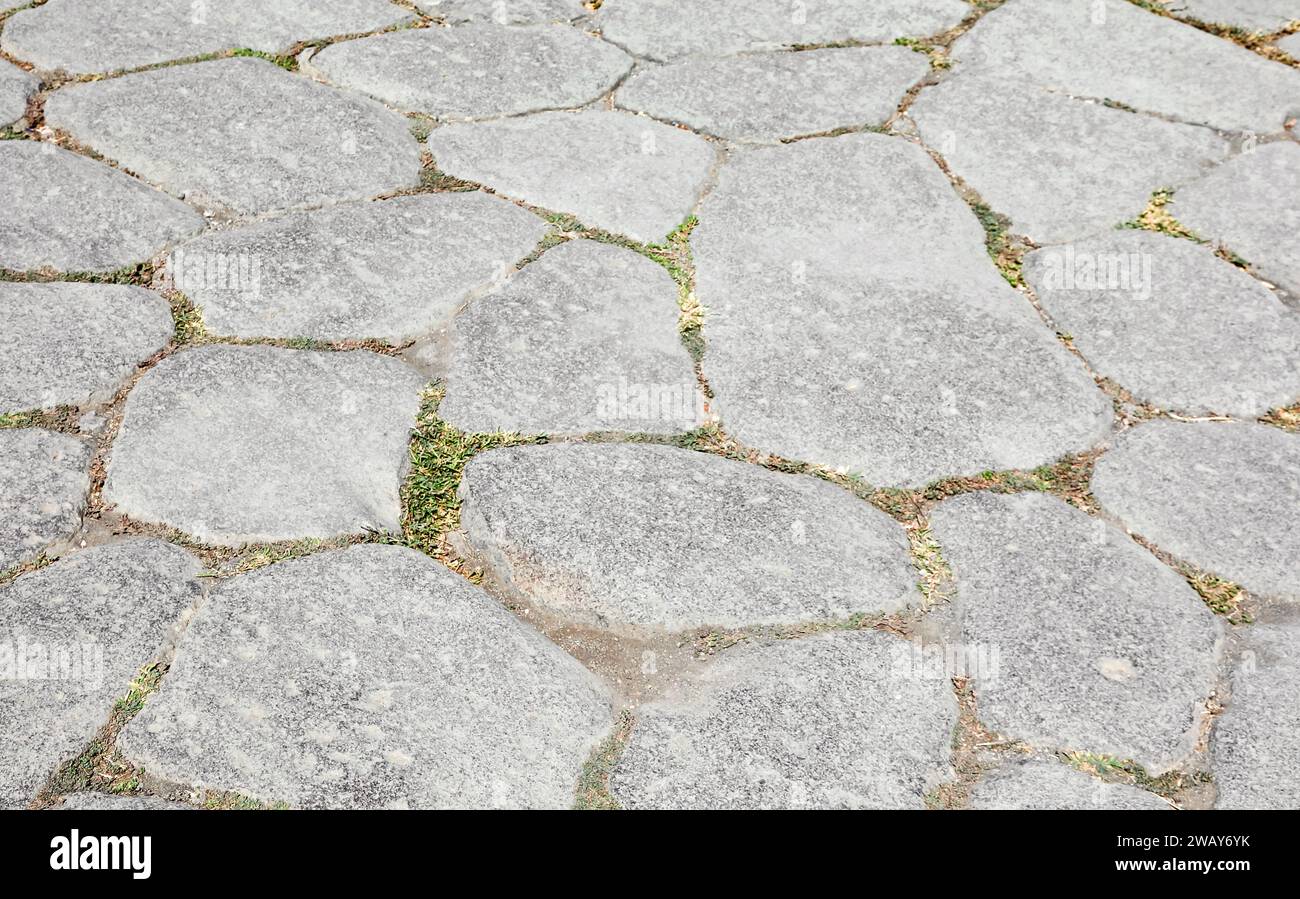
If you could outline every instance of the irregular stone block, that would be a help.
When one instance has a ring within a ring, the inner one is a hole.
[[[1108,783],[1062,764],[1043,761],[1023,761],[1003,764],[983,776],[972,791],[969,808],[984,810],[1171,810],[1170,804],[1155,794],[1139,788],[1122,784]]]
[[[87,470],[91,456],[91,447],[70,436],[38,429],[0,429],[0,572],[34,558],[51,545],[72,536],[80,526],[86,495],[90,486]]]
[[[24,117],[28,100],[39,88],[40,80],[19,67],[0,59],[0,128],[13,124]]]

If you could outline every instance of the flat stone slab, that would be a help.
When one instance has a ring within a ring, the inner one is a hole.
[[[578,774],[589,753],[614,725],[604,686],[577,662],[467,581],[412,549],[365,545],[278,564],[221,584],[192,621],[164,685],[118,740],[126,757],[167,780],[242,793],[261,800],[308,808],[558,808],[572,806]]]
[[[1062,764],[1044,761],[1007,762],[985,774],[972,791],[969,808],[982,810],[1171,810],[1170,804],[1157,795],[1139,788],[1122,784],[1108,783]]]
[[[306,337],[324,340],[379,338],[402,343],[442,326],[463,301],[497,283],[516,262],[531,253],[547,230],[545,222],[522,208],[480,192],[405,196],[378,202],[339,205],[203,235],[172,254],[170,271],[177,287],[202,309],[206,327],[214,333],[240,337]]]
[[[932,530],[956,577],[963,643],[995,659],[972,674],[981,721],[994,731],[1043,749],[1082,751],[1134,760],[1155,776],[1176,766],[1193,750],[1208,695],[1214,690],[1223,627],[1184,580],[1119,530],[1048,495],[975,493],[942,502],[932,513]]]
[[[902,529],[888,516],[842,489],[813,477],[782,474],[708,454],[646,444],[558,444],[497,449],[476,456],[466,467],[460,487],[462,525],[468,545],[502,588],[538,602],[568,619],[604,627],[677,632],[698,627],[779,624],[842,618],[859,612],[896,611],[919,599]]]
[[[1300,306],[1300,206],[1294,200],[1300,193],[1300,146],[1291,140],[1259,146],[1228,161],[1203,178],[1188,184],[1178,191],[1168,209],[1178,220],[1201,236],[1222,243],[1249,262],[1253,269],[1288,293],[1293,305]]]
[[[175,195],[199,205],[246,214],[353,199],[365,199],[419,183],[420,151],[405,117],[368,98],[323,85],[258,58],[230,58],[158,69],[109,80],[69,86],[50,96],[44,109],[48,125],[67,131],[97,151]]]
[[[1208,23],[1232,25],[1251,31],[1269,33],[1279,30],[1300,17],[1300,12],[1291,0],[1181,0],[1173,6],[1175,13],[1181,17],[1192,18]]]
[[[7,199],[0,213],[0,268],[28,271],[47,268],[63,271],[103,272],[146,261],[163,252],[170,244],[198,233],[204,226],[203,217],[184,204],[115,169],[44,142],[9,140],[0,142],[0,195]]]
[[[82,512],[90,483],[87,471],[91,456],[91,447],[69,436],[39,429],[0,429],[0,572],[34,558],[51,545],[72,536],[80,526]]]
[[[80,406],[109,401],[138,365],[166,347],[173,336],[174,324],[168,304],[160,295],[134,286],[71,283],[0,283],[0,414],[65,405]]]
[[[1217,718],[1211,744],[1218,808],[1293,809],[1300,803],[1300,706],[1295,701],[1296,685],[1300,680],[1300,626],[1293,617],[1280,622],[1255,624],[1241,630],[1241,643],[1224,712]]]
[[[767,53],[718,59],[704,58],[640,70],[617,91],[617,105],[723,138],[764,142],[831,131],[838,128],[882,124],[891,116],[907,89],[930,70],[926,57],[905,47],[886,46],[825,49],[794,53]]]
[[[398,531],[400,524],[399,486],[407,461],[407,440],[418,410],[423,377],[399,360],[363,351],[341,353],[291,350],[265,346],[216,345],[187,350],[166,358],[142,378],[127,399],[124,419],[113,446],[104,493],[105,502],[132,519],[170,525],[206,543],[224,545],[327,537],[366,530]]]
[[[694,681],[685,682],[666,697],[640,707],[630,740],[610,780],[612,795],[626,807],[635,809],[874,808],[924,808],[924,794],[950,776],[950,739],[957,717],[956,702],[947,678],[919,678],[897,665],[907,643],[876,630],[836,633],[727,650]]]
[[[1300,32],[1283,38],[1278,41],[1276,45],[1281,49],[1286,52],[1294,59],[1300,60]]]
[[[1095,371],[1114,380],[1142,400],[1190,415],[1216,413],[1254,417],[1300,399],[1300,319],[1252,276],[1191,241],[1146,231],[1122,230],[1067,245],[1036,250],[1025,257],[1023,275],[1060,331],[1067,333]]]
[[[893,136],[859,134],[735,152],[704,203],[692,238],[699,300],[706,307],[704,371],[717,397],[712,404],[730,434],[755,449],[858,473],[874,484],[919,486],[941,477],[997,469],[1034,467],[1100,442],[1109,429],[1112,408],[1080,364],[1059,345],[1028,303],[1003,281],[985,252],[982,228],[923,149]]]
[[[1223,129],[1269,134],[1281,131],[1287,116],[1300,109],[1300,72],[1262,57],[1227,40],[1139,8],[1124,0],[1100,0],[1096,4],[1067,0],[1012,0],[985,16],[951,46],[955,71],[986,75],[1023,93],[1026,86],[1036,86],[1071,96],[1116,101],[1138,110]],[[1042,134],[1053,126],[1042,122],[1034,129]],[[1074,165],[1055,160],[1067,172]],[[1135,148],[1134,155],[1152,155]]]
[[[447,126],[435,129],[426,141],[439,169],[456,177],[482,183],[511,198],[577,216],[585,225],[616,232],[645,243],[659,243],[688,216],[702,191],[716,155],[709,143],[696,135],[643,118],[616,111],[588,111],[577,113],[553,112],[483,124]]]
[[[6,22],[0,48],[41,69],[86,74],[129,69],[235,48],[245,48],[271,53],[288,50],[295,42],[380,29],[410,18],[410,13],[382,0],[225,0],[195,3],[191,0],[61,0],[18,13]]]
[[[704,424],[703,395],[699,390],[692,360],[678,333],[678,285],[663,268],[632,250],[579,239],[551,249],[496,291],[473,301],[455,320],[446,394],[438,415],[459,429],[472,432],[579,433],[601,430],[679,434]]]
[[[511,25],[553,22],[567,22],[589,13],[582,0],[511,0],[501,3],[485,3],[481,0],[422,0],[417,6],[429,15],[442,16],[450,23],[471,22],[491,22],[502,25]]]
[[[1300,511],[1300,436],[1270,426],[1247,423],[1183,423],[1156,420],[1122,434],[1096,464],[1091,489],[1104,508],[1118,517],[1131,532],[1141,535],[1169,553],[1260,595],[1300,601]]]
[[[0,128],[10,125],[24,117],[27,103],[30,97],[36,93],[40,83],[38,79],[26,71],[6,61],[0,60]]]
[[[1178,124],[1031,87],[1023,88],[992,77],[957,76],[922,91],[908,111],[926,145],[938,151],[950,166],[994,210],[1011,218],[1011,230],[1040,243],[1059,243],[1101,232],[1135,218],[1146,206],[1153,191],[1193,181],[1228,154],[1227,142],[1207,128]]]
[[[472,24],[454,28],[429,28],[392,32],[328,46],[310,58],[309,69],[335,84],[360,91],[399,108],[451,119],[476,119],[582,106],[604,95],[630,70],[633,60],[619,48],[565,25],[508,26],[492,24]]]
[[[14,676],[0,677],[0,808],[24,808],[61,764],[76,756],[107,721],[115,699],[124,696],[140,668],[154,660],[175,637],[174,627],[201,596],[198,560],[179,548],[153,539],[132,539],[79,552],[52,566],[24,575],[0,590],[0,605],[5,611],[0,629],[0,642],[13,648]]]
[[[857,41],[887,43],[898,37],[934,35],[958,24],[971,10],[959,0],[872,0],[868,2],[841,2],[837,0],[809,0],[794,6],[784,0],[722,0],[683,8],[676,0],[606,0],[593,19],[606,38],[639,56],[660,60],[695,54],[723,55],[740,52]]]
[[[174,802],[150,796],[120,796],[101,793],[77,793],[65,797],[60,805],[55,808],[59,810],[95,811],[151,811],[174,810],[193,810],[197,807],[180,802]]]

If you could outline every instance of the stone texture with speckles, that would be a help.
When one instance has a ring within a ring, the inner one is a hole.
[[[258,58],[230,58],[147,71],[109,80],[68,86],[49,97],[44,110],[47,122],[171,193],[202,206],[248,214],[367,198],[419,184],[420,150],[406,118],[371,99],[327,86]]]
[[[1176,766],[1189,755],[1197,739],[1207,698],[1215,686],[1223,625],[1180,576],[1118,529],[1049,495],[975,493],[942,502],[931,514],[933,533],[955,576],[963,645],[984,648],[991,661],[972,674],[982,722],[993,731],[1043,749],[1080,751],[1134,760],[1155,776]]]
[[[701,675],[680,685],[663,698],[642,706],[627,746],[611,776],[611,794],[625,806],[634,809],[877,808],[924,808],[924,794],[952,775],[948,755],[958,707],[946,678],[919,678],[899,663],[908,645],[898,638],[875,630],[828,634],[728,650],[709,664]]]
[[[74,272],[103,272],[150,260],[176,241],[195,235],[205,226],[202,216],[188,206],[111,167],[43,141],[0,140],[0,195],[6,199],[0,210],[0,268],[28,271],[46,268]]]
[[[501,25],[514,25],[555,22],[567,22],[589,13],[583,0],[422,0],[416,5],[427,14],[441,16],[451,23],[472,22],[490,22]]]
[[[897,611],[919,600],[903,530],[887,515],[842,489],[810,476],[785,474],[711,455],[658,445],[616,444],[594,445],[558,444],[495,449],[474,457],[465,469],[459,492],[465,539],[497,583],[570,619],[627,631],[682,631],[696,627],[777,624],[843,618],[858,612]]]
[[[175,325],[167,302],[160,295],[135,286],[70,283],[0,283],[0,414],[65,405],[79,406],[109,401],[135,368],[168,345]]]
[[[24,808],[61,764],[77,756],[108,720],[115,699],[124,695],[141,668],[156,659],[175,639],[177,626],[200,598],[199,561],[181,548],[153,539],[131,539],[79,552],[49,567],[21,576],[0,590],[0,644],[12,650],[9,664],[22,665],[22,676],[0,677],[0,808]]]
[[[1300,9],[1293,0],[1179,0],[1170,7],[1178,16],[1196,19],[1208,23],[1236,26],[1246,30],[1269,33],[1279,30],[1292,21],[1300,19]]]
[[[193,810],[197,807],[181,802],[173,802],[151,796],[130,796],[88,792],[68,795],[54,808],[62,810],[91,811],[151,811],[174,810]]]
[[[1124,784],[1108,783],[1060,763],[1044,761],[1005,762],[993,770],[984,774],[972,791],[969,808],[983,810],[1171,810],[1170,804],[1154,793]]]
[[[39,80],[28,72],[4,60],[0,60],[0,129],[12,124],[24,117],[28,99],[35,93],[39,86]]]
[[[104,493],[104,501],[132,519],[170,525],[205,542],[226,545],[326,537],[369,530],[397,530],[400,525],[399,487],[407,464],[407,441],[417,413],[423,377],[399,360],[363,351],[338,353],[251,346],[214,345],[181,351],[160,362],[141,379],[128,398],[121,428],[113,444]]]
[[[581,239],[551,249],[496,291],[474,300],[455,320],[446,395],[438,416],[467,432],[580,433],[602,430],[650,433],[680,433],[704,424],[703,395],[699,391],[693,363],[678,334],[678,286],[660,266],[631,250]]]
[[[579,772],[589,753],[613,726],[610,702],[596,676],[463,578],[414,550],[392,546],[365,545],[285,562],[222,583],[193,619],[161,689],[123,731],[118,743],[126,757],[166,780],[244,794],[265,802],[308,808],[558,808],[572,806]]]
[[[1091,488],[1104,508],[1118,517],[1129,530],[1148,539],[1163,550],[1260,595],[1300,601],[1300,435],[1262,424],[1227,422],[1182,423],[1171,421],[1154,421],[1123,433],[1096,464]]]
[[[552,112],[482,124],[451,125],[435,129],[426,141],[440,169],[456,177],[480,182],[513,199],[576,216],[584,225],[619,233],[645,243],[659,243],[688,216],[699,197],[715,159],[713,147],[697,135],[620,111]]]
[[[564,25],[506,26],[488,24],[400,31],[331,45],[312,57],[306,67],[335,84],[360,91],[402,109],[422,112],[444,119],[476,119],[582,106],[604,95],[632,66],[632,58],[612,45]]]
[[[72,536],[78,528],[90,483],[87,471],[91,455],[90,446],[70,436],[41,429],[0,429],[0,572],[34,558],[51,545]]]

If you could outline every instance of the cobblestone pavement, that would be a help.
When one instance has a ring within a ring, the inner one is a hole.
[[[817,807],[1142,808],[1300,807],[1300,7],[1292,0],[267,0],[0,0],[0,806],[42,808]]]

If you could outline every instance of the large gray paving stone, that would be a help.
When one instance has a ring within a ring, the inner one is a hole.
[[[1112,408],[1080,364],[1057,343],[1028,303],[1004,282],[987,256],[979,223],[922,149],[897,137],[862,134],[735,152],[703,206],[692,240],[697,270],[697,296],[706,309],[704,370],[717,397],[713,403],[729,433],[747,445],[791,458],[854,471],[875,484],[920,485],[937,478],[994,469],[1034,467],[1101,441],[1110,426]]]
[[[6,61],[0,60],[0,128],[3,128],[23,118],[28,100],[39,88],[39,79],[22,69]]]
[[[957,714],[956,702],[947,679],[918,677],[897,663],[908,644],[882,632],[857,630],[728,651],[708,666],[698,679],[684,683],[666,697],[642,706],[628,745],[611,777],[611,792],[626,808],[924,808],[923,795],[950,776],[950,741]]]
[[[1191,182],[1178,191],[1167,210],[1180,221],[1203,237],[1222,243],[1249,262],[1255,271],[1286,291],[1300,305],[1300,201],[1300,146],[1290,140],[1259,146],[1228,161],[1201,179]]]
[[[1138,215],[1155,189],[1175,187],[1199,177],[1228,155],[1228,143],[1208,128],[1173,123],[995,78],[957,75],[938,85],[924,89],[908,110],[925,144],[941,154],[954,173],[966,181],[992,209],[1011,218],[1011,230],[1042,244],[1062,242],[1107,230]]]
[[[512,25],[571,21],[588,13],[583,0],[491,0],[421,0],[416,6],[429,15],[440,16],[450,23],[471,22],[490,22],[502,25]]]
[[[194,810],[196,807],[180,802],[174,802],[150,796],[118,795],[86,792],[67,795],[56,808],[60,810],[93,811],[150,811],[173,810]]]
[[[1300,624],[1293,618],[1284,621],[1256,624],[1242,630],[1240,652],[1236,660],[1225,711],[1217,718],[1211,745],[1214,777],[1218,791],[1217,808],[1294,809],[1300,804],[1300,704],[1295,700],[1300,679]]]
[[[1300,436],[1271,426],[1248,423],[1183,423],[1157,420],[1122,434],[1096,464],[1091,488],[1104,508],[1118,517],[1131,532],[1141,535],[1181,559],[1241,585],[1256,594],[1300,601],[1300,452]]]
[[[169,192],[201,205],[247,214],[361,198],[419,184],[420,149],[404,117],[365,97],[326,86],[257,58],[230,58],[194,64],[163,68],[104,81],[72,85],[51,95],[44,108],[48,125],[68,131],[84,143]]]
[[[11,649],[9,662],[0,669],[0,747],[0,808],[24,807],[59,765],[77,755],[107,721],[115,699],[125,694],[140,668],[154,660],[176,637],[176,626],[200,597],[198,560],[183,550],[154,539],[134,539],[79,552],[50,567],[21,576],[0,591],[0,643]],[[13,665],[13,676],[4,670]]]
[[[572,804],[578,774],[589,753],[613,725],[610,703],[600,682],[574,660],[462,578],[415,551],[401,547],[365,545],[279,564],[222,584],[193,620],[162,688],[118,739],[124,754],[152,774],[190,785],[242,792],[258,799],[311,808],[567,807]]]
[[[1294,59],[1300,60],[1300,33],[1296,33],[1283,38],[1277,41],[1277,46],[1281,49],[1286,52]]]
[[[1293,0],[1179,0],[1170,7],[1176,15],[1197,19],[1204,22],[1237,26],[1247,30],[1269,33],[1279,30],[1292,21],[1300,20],[1300,10]]]
[[[620,233],[642,242],[659,243],[688,216],[704,187],[715,158],[713,147],[699,136],[644,118],[617,111],[587,111],[578,113],[553,112],[483,124],[451,125],[435,129],[426,141],[440,169],[454,176],[481,183],[514,199],[577,216],[585,225]]]
[[[963,643],[997,660],[973,674],[981,721],[995,731],[1041,748],[1084,751],[1134,760],[1156,775],[1177,765],[1192,751],[1216,677],[1223,627],[1183,579],[1120,531],[1046,494],[998,495],[977,492],[943,502],[932,514],[932,529],[956,577]]]
[[[223,545],[327,537],[370,529],[396,531],[400,526],[399,487],[407,460],[407,440],[418,410],[423,377],[396,359],[362,351],[342,353],[292,350],[273,347],[216,345],[183,351],[163,360],[142,378],[128,398],[123,421],[112,450],[104,493],[104,501],[132,519],[168,524],[205,542]]]
[[[439,416],[463,431],[576,432],[619,430],[628,432],[679,433],[703,425],[703,395],[699,392],[693,363],[678,334],[677,285],[664,269],[634,251],[581,239],[553,248],[496,291],[473,301],[455,320],[446,396],[439,408]]]
[[[955,72],[980,73],[1010,85],[1037,86],[1073,96],[1117,101],[1137,109],[1226,130],[1247,130],[1262,134],[1281,131],[1287,116],[1300,110],[1300,72],[1264,58],[1230,42],[1171,19],[1152,14],[1124,0],[1099,0],[1095,3],[1072,0],[1012,0],[987,15],[951,46]]]
[[[411,18],[409,12],[381,0],[194,0],[50,0],[42,6],[20,12],[7,21],[0,45],[5,51],[44,70],[62,70],[72,74],[98,73],[138,67],[234,48],[246,48],[272,53],[286,50],[297,41],[374,30]]]
[[[857,612],[896,611],[918,599],[902,529],[886,515],[838,487],[809,476],[783,474],[716,456],[663,446],[638,444],[557,444],[498,449],[476,456],[466,467],[460,488],[463,527],[468,545],[499,585],[576,621],[618,629],[681,631],[705,625],[732,626],[790,623],[845,617]]]
[[[632,59],[619,48],[565,25],[510,26],[473,24],[455,28],[433,28],[399,31],[331,45],[310,58],[309,68],[334,84],[361,91],[400,108],[424,112],[442,118],[471,119],[583,106],[608,92],[631,69]]]
[[[400,342],[430,332],[446,321],[464,300],[488,288],[533,250],[547,230],[544,221],[523,209],[480,192],[406,196],[378,202],[347,204],[286,216],[238,228],[205,234],[172,254],[169,269],[177,287],[201,308],[207,328],[215,333],[241,337],[307,337],[325,340],[380,338]]]
[[[969,808],[984,810],[1170,810],[1170,804],[1155,794],[1132,786],[1105,782],[1062,764],[1044,761],[1007,762],[985,774],[972,791]]]
[[[1188,414],[1222,413],[1255,417],[1300,398],[1300,319],[1254,278],[1196,243],[1152,232],[1123,229],[1067,245],[1036,250],[1025,257],[1023,275],[1060,331],[1067,333],[1097,373],[1109,377],[1141,399]]]
[[[69,436],[39,429],[0,429],[0,572],[33,558],[50,545],[72,536],[79,527],[90,482],[87,470],[91,455],[91,447]]]
[[[957,0],[814,0],[794,4],[781,0],[720,0],[683,6],[675,0],[606,0],[593,20],[606,38],[640,56],[661,60],[696,54],[722,55],[751,50],[768,50],[794,46],[858,41],[886,43],[898,37],[934,35],[960,23],[970,8]]]
[[[151,259],[176,241],[195,235],[205,226],[202,216],[188,206],[110,167],[44,142],[10,140],[0,142],[0,195],[6,199],[0,210],[0,267],[24,271],[45,268],[67,271],[108,271]]]
[[[725,138],[768,142],[850,126],[881,125],[891,116],[907,89],[930,70],[926,57],[907,48],[890,46],[755,54],[721,59],[701,58],[638,71],[619,90],[615,99],[619,106],[689,126],[695,130]]]
[[[160,295],[134,286],[58,283],[0,283],[0,413],[107,402],[136,367],[168,345],[175,327],[168,304]]]

